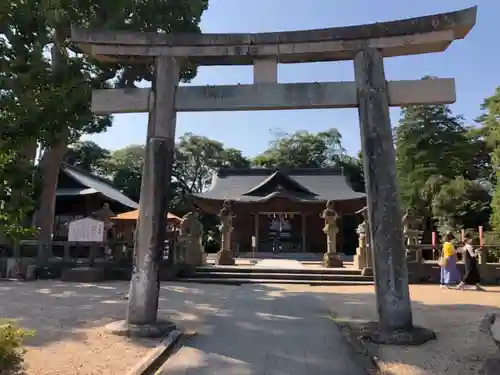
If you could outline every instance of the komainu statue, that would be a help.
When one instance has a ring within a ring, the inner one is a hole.
[[[180,225],[180,230],[178,244],[182,249],[183,264],[184,263],[194,266],[199,266],[204,264],[205,258],[204,250],[202,242],[203,232],[203,226],[199,219],[199,215],[198,211],[193,211],[183,216]]]

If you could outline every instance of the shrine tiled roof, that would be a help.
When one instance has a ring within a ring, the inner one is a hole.
[[[56,192],[56,196],[68,196],[100,194],[127,207],[134,209],[138,209],[138,204],[122,193],[109,182],[103,178],[96,176],[77,167],[62,162],[60,171],[77,182],[80,186],[65,188],[58,188]]]
[[[260,168],[246,169],[238,169],[222,168],[214,174],[210,188],[201,194],[194,194],[193,196],[200,199],[221,200],[226,199],[243,202],[260,202],[279,197],[302,202],[322,202],[330,200],[342,201],[366,198],[365,194],[354,191],[348,183],[346,177],[339,173],[337,169],[319,168],[275,169]]]

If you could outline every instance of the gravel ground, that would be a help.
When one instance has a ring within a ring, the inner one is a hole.
[[[0,282],[0,318],[16,318],[22,326],[36,330],[36,336],[27,340],[25,362],[28,375],[48,375],[69,374],[82,375],[123,374],[145,355],[159,341],[148,339],[135,340],[119,337],[106,333],[103,326],[114,320],[124,319],[126,302],[123,298],[128,288],[128,283],[120,282],[93,284],[65,283],[57,281],[39,281],[35,282]],[[172,319],[187,330],[196,330],[203,321],[204,314],[221,306],[227,295],[235,287],[212,285],[198,285],[172,284],[162,286],[160,298],[159,316]]]
[[[130,340],[105,333],[102,326],[113,320],[123,319],[127,301],[122,298],[128,287],[128,283],[120,282],[93,284],[63,283],[56,281],[23,282],[0,282],[0,317],[19,319],[21,325],[37,330],[36,336],[28,340],[26,359],[28,375],[69,374],[85,375],[96,374],[122,374],[131,367],[157,342],[153,340]],[[379,354],[384,375],[475,375],[485,359],[497,351],[491,341],[482,340],[478,328],[481,318],[487,313],[500,313],[500,287],[492,287],[486,292],[443,290],[431,285],[411,286],[415,324],[435,330],[438,336],[438,340],[419,347],[379,347]],[[162,286],[159,316],[174,320],[188,331],[198,331],[204,327],[204,317],[208,312],[218,311],[230,293],[239,291],[237,286],[187,284],[174,283]],[[329,310],[333,311],[340,317],[368,320],[376,320],[376,307],[373,286],[351,286],[313,287],[302,285],[267,285],[262,287],[268,298],[287,293],[313,293],[325,302],[325,313]]]
[[[488,313],[500,313],[500,287],[489,287],[487,292],[443,290],[433,285],[415,285],[410,288],[412,301],[414,324],[435,330],[438,339],[419,347],[382,346],[378,348],[383,375],[475,375],[487,358],[496,354],[497,350],[491,340],[484,340],[478,329],[482,317]],[[373,286],[339,286],[337,287],[314,287],[314,291],[325,300],[327,307],[341,317],[364,320],[376,320],[376,306]],[[295,286],[281,286],[287,292],[303,292],[311,287]]]

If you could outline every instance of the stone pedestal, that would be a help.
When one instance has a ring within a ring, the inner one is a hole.
[[[354,268],[361,270],[366,267],[366,253],[364,248],[357,247],[359,248],[356,249],[356,253],[354,257]]]
[[[174,323],[169,321],[157,321],[151,324],[140,324],[142,325],[131,324],[124,320],[120,321],[112,322],[104,327],[109,332],[116,335],[121,336],[143,338],[158,338],[166,336],[169,332],[173,331],[176,327]]]
[[[367,276],[371,277],[374,276],[373,267],[364,267],[361,272],[362,277],[363,276]]]
[[[479,374],[484,375],[500,375],[500,358],[488,358],[479,373]]]
[[[202,252],[191,252],[188,250],[185,257],[185,262],[187,265],[195,267],[202,266],[205,264],[205,254]]]
[[[31,264],[26,267],[26,281],[32,281],[36,280],[37,277],[36,272],[37,266],[33,264]]]
[[[338,268],[343,267],[343,262],[339,255],[335,253],[325,253],[323,259],[322,263],[323,267],[330,268]]]
[[[16,278],[20,280],[36,280],[36,259],[30,258],[6,258],[6,278]]]
[[[216,264],[219,265],[235,265],[235,261],[233,257],[232,251],[228,250],[220,250],[216,255]]]
[[[367,245],[364,252],[365,256],[365,265],[363,269],[362,270],[362,276],[374,276],[373,265],[373,256],[372,251],[370,245]]]
[[[375,275],[375,285],[380,332],[389,338],[391,332],[413,331],[412,313],[408,282],[408,273],[403,241],[402,213],[400,207],[400,198],[397,189],[395,155],[389,112],[388,90],[384,71],[383,58],[379,50],[369,48],[358,52],[354,60],[355,78],[359,105],[358,109],[367,197],[368,214],[371,231],[370,247],[372,252]]]

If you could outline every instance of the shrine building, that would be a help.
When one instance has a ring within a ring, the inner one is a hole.
[[[67,240],[69,222],[89,216],[94,212],[102,208],[105,203],[108,203],[112,211],[116,214],[118,214],[138,208],[138,204],[121,192],[107,180],[74,166],[65,163],[61,163],[57,184],[54,229],[54,240],[59,241],[63,241]]]
[[[353,190],[345,177],[336,169],[317,168],[283,169],[237,169],[223,168],[214,173],[210,188],[204,193],[191,195],[195,205],[204,212],[218,215],[224,200],[231,200],[234,215],[232,239],[232,248],[240,253],[252,252],[252,236],[256,237],[256,252],[271,252],[279,246],[279,252],[307,252],[324,253],[326,249],[326,237],[323,231],[324,221],[320,216],[328,200],[334,201],[334,209],[339,216],[337,223],[339,230],[337,236],[337,252],[345,252],[345,233],[351,233],[355,240],[355,224],[354,213],[366,205],[365,194]],[[355,243],[351,252],[355,250]],[[349,228],[345,227],[349,222]]]

